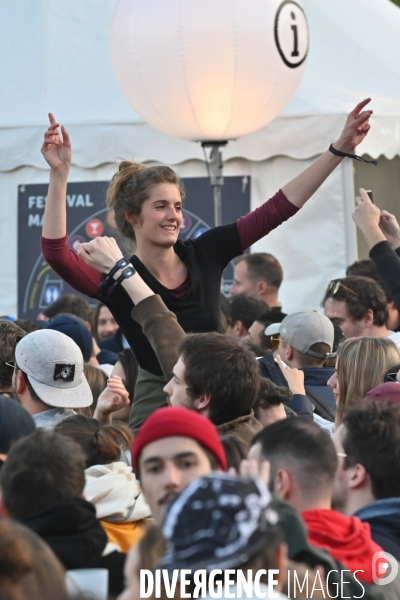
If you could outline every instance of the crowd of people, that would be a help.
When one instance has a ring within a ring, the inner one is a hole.
[[[211,229],[194,240],[179,240],[184,194],[182,183],[171,168],[122,161],[108,188],[107,203],[120,233],[135,244],[134,256],[126,258],[113,237],[99,237],[72,250],[68,244],[65,198],[71,158],[70,135],[51,115],[41,152],[50,167],[50,181],[43,225],[42,252],[49,265],[77,291],[97,300],[95,311],[82,296],[67,293],[47,308],[37,323],[0,317],[0,600],[60,600],[86,598],[90,590],[75,574],[88,569],[87,581],[100,581],[100,573],[108,573],[102,598],[129,600],[149,598],[400,598],[400,486],[396,475],[400,466],[400,228],[394,216],[378,208],[361,188],[353,217],[370,248],[370,259],[350,264],[345,275],[327,282],[319,310],[301,307],[286,315],[278,297],[284,274],[278,259],[267,253],[246,253],[246,249],[298,212],[342,160],[350,160],[370,128],[366,99],[352,111],[337,141],[313,164],[260,207],[231,224]],[[229,299],[220,294],[222,271],[233,260],[234,278]]]

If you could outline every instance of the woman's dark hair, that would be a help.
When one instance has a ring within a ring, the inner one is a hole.
[[[82,449],[86,457],[86,469],[93,465],[104,464],[109,464],[120,460],[121,450],[128,450],[133,440],[133,434],[125,425],[117,424],[101,426],[97,420],[84,415],[78,414],[63,420],[56,425],[55,432],[67,437],[72,438]]]
[[[100,368],[90,364],[84,362],[84,374],[87,380],[93,396],[93,403],[88,407],[84,409],[77,409],[81,414],[85,414],[87,416],[92,416],[97,406],[98,397],[104,390],[107,386],[107,382],[108,378],[105,372]]]
[[[136,381],[138,376],[138,368],[139,368],[137,360],[131,348],[127,348],[120,352],[118,356],[118,362],[120,362],[126,376],[123,379],[123,383],[129,394],[129,400],[131,405],[132,405],[134,393],[136,385]]]
[[[245,445],[239,439],[232,435],[228,434],[221,437],[221,442],[224,448],[227,460],[227,464],[228,468],[233,467],[239,474],[240,465],[241,461],[247,458],[247,451]]]
[[[178,188],[183,202],[185,194],[183,184],[177,174],[170,168],[166,166],[156,166],[146,167],[145,165],[130,161],[124,160],[119,165],[119,169],[114,175],[107,191],[106,203],[109,208],[114,210],[114,216],[116,224],[120,232],[127,238],[136,241],[135,234],[131,225],[127,219],[126,214],[138,216],[141,212],[143,204],[149,196],[152,187],[162,183],[170,183],[175,184]]]
[[[261,377],[260,380],[260,387],[254,407],[255,418],[260,419],[260,408],[266,410],[271,407],[279,405],[279,404],[288,402],[292,399],[293,395],[289,388],[279,386],[269,379]]]

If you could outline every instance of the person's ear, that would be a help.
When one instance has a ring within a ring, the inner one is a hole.
[[[140,226],[141,222],[139,216],[132,214],[130,211],[126,210],[124,212],[125,219],[133,226]]]
[[[17,373],[16,392],[17,394],[21,394],[26,390],[27,386],[25,377],[21,370],[18,370]]]
[[[372,310],[373,309],[367,309],[367,310],[363,318],[365,325],[368,328],[372,327],[374,323],[374,314]]]
[[[237,333],[235,334],[238,337],[242,338],[248,335],[248,331],[244,325],[241,321],[237,321],[235,325],[237,326]]]
[[[364,486],[369,483],[369,476],[364,466],[358,463],[353,466],[346,469],[348,485],[349,488],[354,490]]]
[[[273,482],[273,490],[277,495],[283,499],[287,499],[289,497],[291,489],[291,485],[289,473],[284,469],[278,469]]]
[[[211,398],[210,394],[205,394],[198,399],[194,401],[196,406],[197,410],[202,411],[208,410],[211,399]]]
[[[230,335],[234,336],[235,337],[241,337],[242,325],[241,321],[237,320],[230,326]]]
[[[289,361],[293,360],[294,353],[294,349],[290,344],[286,344],[285,351],[285,356],[284,360]]]
[[[268,284],[264,281],[260,281],[258,282],[257,283],[257,290],[258,294],[262,296],[267,294],[268,290]]]

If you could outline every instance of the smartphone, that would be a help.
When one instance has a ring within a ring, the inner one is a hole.
[[[290,367],[283,361],[281,361],[284,367],[284,368],[289,369]],[[278,366],[279,364],[276,358],[274,358],[274,361],[278,363]]]
[[[372,203],[374,203],[374,199],[372,190],[365,190],[370,199]]]

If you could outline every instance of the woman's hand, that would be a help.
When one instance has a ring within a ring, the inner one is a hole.
[[[385,241],[385,237],[381,230],[380,226],[381,212],[379,208],[373,203],[364,189],[360,187],[360,196],[356,197],[356,207],[352,216],[357,226],[363,234],[370,249],[382,241]]]
[[[355,197],[356,207],[352,217],[359,229],[363,231],[370,227],[378,228],[380,223],[381,213],[380,209],[372,202],[364,188],[360,188],[360,196]]]
[[[275,358],[284,376],[288,383],[289,388],[293,394],[298,394],[305,395],[304,378],[304,372],[300,370],[295,368],[291,368],[284,364],[278,353]]]
[[[372,100],[368,98],[358,104],[352,112],[348,116],[343,130],[338,140],[333,145],[335,149],[344,152],[350,152],[363,141],[370,128],[369,119],[373,112],[370,110],[365,111],[361,110]]]
[[[61,126],[62,136],[59,131],[59,125],[52,113],[49,113],[50,126],[44,135],[44,140],[41,151],[46,161],[53,170],[60,170],[65,169],[69,170],[71,163],[71,145],[69,135],[64,126]]]
[[[112,423],[112,413],[124,408],[130,404],[129,399],[129,394],[122,382],[121,378],[117,376],[113,376],[108,379],[107,386],[99,396],[96,408],[93,416],[103,425]]]
[[[400,245],[400,227],[396,217],[392,214],[384,210],[385,211],[381,211],[379,225],[381,230],[385,236],[390,245],[393,249],[397,249]]]
[[[77,244],[77,254],[90,266],[102,273],[109,273],[117,261],[124,257],[114,238],[104,237],[98,237],[87,243]]]

